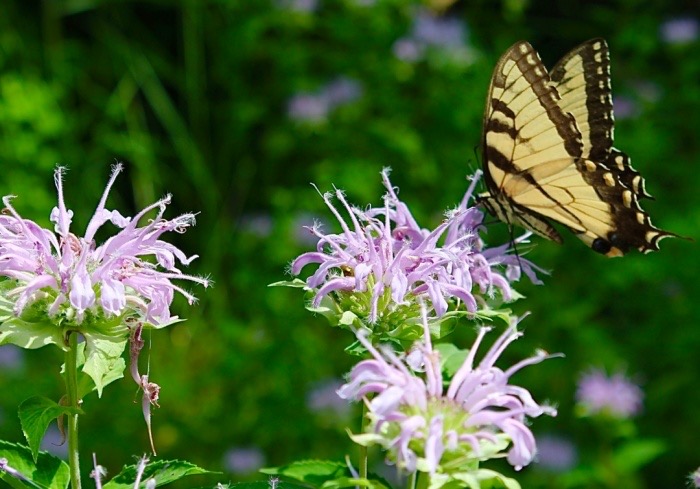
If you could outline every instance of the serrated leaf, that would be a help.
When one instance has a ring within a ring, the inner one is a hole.
[[[636,472],[642,467],[665,452],[667,449],[666,443],[661,440],[634,440],[616,449],[613,458],[613,465],[619,469],[621,473],[631,474]]]
[[[333,461],[313,460],[302,461],[294,462],[285,466],[261,469],[260,472],[271,475],[279,475],[291,478],[295,480],[311,484],[317,487],[328,481],[351,475],[345,464]]]
[[[82,410],[75,408],[66,406],[62,406],[50,399],[39,396],[34,396],[22,402],[19,407],[18,413],[22,430],[31,450],[33,461],[37,461],[41,441],[50,423],[60,415],[69,414],[82,414]]]
[[[183,478],[187,476],[205,474],[220,474],[220,472],[215,472],[204,469],[185,461],[176,460],[168,461],[159,461],[148,462],[141,477],[141,483],[139,487],[145,487],[146,483],[149,479],[154,479],[156,483],[155,487],[159,487]],[[133,489],[136,478],[137,470],[137,465],[125,466],[119,474],[103,485],[103,489]]]
[[[122,377],[125,367],[125,363],[121,356],[126,347],[127,339],[119,339],[111,336],[96,334],[85,334],[86,345],[85,350],[85,362],[81,371],[91,377],[100,398],[104,387],[110,383]]]
[[[31,486],[52,489],[67,489],[70,479],[69,468],[67,464],[61,460],[46,452],[40,452],[35,463],[30,449],[24,446],[3,441],[0,441],[0,458],[6,458],[8,465],[22,474],[32,482],[24,484]]]
[[[82,368],[85,364],[85,350],[86,342],[78,343],[77,360],[77,366],[79,370],[77,378],[78,399],[82,399],[92,392],[97,390],[95,383],[91,376],[84,372]],[[103,385],[105,386],[123,377],[123,373],[126,367],[126,363],[122,357],[119,357],[114,366],[103,379]],[[65,376],[65,364],[61,366],[61,374]]]

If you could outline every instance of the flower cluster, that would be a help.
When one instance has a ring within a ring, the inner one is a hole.
[[[453,211],[432,231],[419,226],[404,202],[400,201],[389,180],[388,171],[383,170],[383,181],[387,190],[384,207],[363,211],[348,204],[342,192],[336,190],[335,195],[347,213],[347,220],[333,204],[330,194],[323,195],[324,201],[343,228],[341,234],[324,234],[317,225],[308,229],[319,239],[316,251],[301,254],[291,265],[291,274],[298,275],[308,264],[319,264],[318,268],[306,281],[306,286],[315,292],[311,304],[316,310],[331,301],[326,310],[352,312],[364,326],[370,325],[376,330],[379,322],[385,331],[397,332],[408,325],[416,326],[412,340],[420,336],[420,301],[426,301],[431,319],[443,318],[453,304],[455,309],[462,305],[471,316],[488,307],[493,300],[510,301],[515,297],[509,281],[518,280],[522,271],[538,284],[535,266],[521,256],[510,254],[511,244],[487,250],[477,232],[484,215],[478,208],[467,206],[478,178],[474,178],[459,207]]]
[[[117,316],[136,313],[152,325],[164,325],[172,321],[169,310],[175,291],[180,292],[191,303],[195,301],[194,296],[172,283],[171,279],[184,279],[208,286],[209,280],[181,273],[176,266],[177,260],[186,266],[197,256],[187,257],[176,247],[159,239],[162,234],[169,231],[183,232],[194,223],[194,214],[186,214],[171,220],[163,219],[163,214],[170,201],[169,196],[151,205],[132,218],[124,217],[117,211],[105,208],[108,194],[123,166],[117,165],[83,237],[79,237],[69,231],[74,212],[66,208],[63,193],[63,168],[58,168],[55,173],[55,181],[58,192],[58,206],[53,209],[50,219],[55,224],[55,233],[21,217],[11,204],[12,196],[3,197],[7,213],[0,216],[0,275],[11,279],[4,283],[3,297],[12,302],[14,315],[20,317],[31,308],[44,307],[48,317],[55,318],[55,322],[76,329],[100,316]],[[119,232],[98,247],[94,240],[97,231],[108,221],[120,228]],[[142,227],[138,227],[139,222],[153,209],[158,209],[157,215]],[[143,256],[154,256],[156,264],[146,260]],[[0,332],[7,334],[7,329],[2,325]]]
[[[160,239],[164,233],[172,231],[182,233],[195,222],[193,214],[185,214],[170,220],[162,218],[171,196],[164,198],[149,206],[132,218],[122,216],[118,211],[106,209],[106,201],[116,178],[122,170],[122,165],[116,165],[100,201],[82,238],[69,231],[74,212],[66,207],[63,190],[64,168],[57,168],[54,178],[58,194],[58,204],[49,215],[55,230],[44,229],[33,221],[22,218],[12,205],[12,196],[3,197],[6,212],[0,216],[0,275],[5,278],[0,284],[0,344],[10,343],[25,348],[37,348],[51,343],[65,349],[65,338],[71,330],[79,333],[86,339],[84,371],[93,378],[99,392],[110,377],[109,372],[123,367],[121,356],[129,335],[130,324],[138,323],[147,326],[160,328],[180,320],[171,316],[169,309],[175,293],[179,292],[192,304],[195,300],[194,296],[172,282],[176,279],[191,281],[207,287],[211,282],[207,279],[184,274],[176,267],[178,263],[188,265],[196,256],[187,257],[180,249]],[[96,234],[108,221],[121,229],[99,246],[95,241]],[[142,226],[138,225],[152,210],[157,212]]]
[[[349,380],[338,392],[341,397],[354,400],[365,400],[371,422],[365,433],[352,437],[356,442],[365,445],[378,444],[384,447],[399,468],[412,472],[417,470],[430,473],[433,480],[437,474],[464,481],[477,469],[480,461],[504,456],[518,470],[532,461],[536,451],[535,438],[525,422],[528,417],[537,417],[543,414],[556,415],[555,409],[537,404],[527,390],[509,383],[511,376],[527,365],[536,364],[552,356],[541,351],[505,370],[496,367],[495,362],[507,347],[520,336],[515,321],[494,343],[478,364],[475,356],[489,327],[480,328],[475,342],[445,389],[443,385],[440,353],[432,347],[425,321],[425,340],[410,355],[402,357],[385,347],[376,350],[361,331],[357,336],[373,357],[356,365],[350,373]]]

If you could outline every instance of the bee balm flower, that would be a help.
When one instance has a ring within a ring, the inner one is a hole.
[[[524,367],[551,357],[542,351],[504,370],[495,366],[495,362],[509,344],[521,336],[514,322],[495,342],[477,364],[476,355],[489,328],[481,328],[462,365],[444,389],[440,365],[440,353],[432,348],[427,331],[425,343],[416,350],[422,358],[422,369],[416,370],[414,354],[404,359],[386,347],[377,349],[368,342],[364,333],[360,332],[357,337],[373,358],[362,361],[352,369],[348,382],[337,392],[341,398],[364,401],[367,405],[370,422],[364,433],[352,438],[361,445],[380,444],[399,468],[410,472],[419,471],[464,482],[471,477],[479,477],[479,463],[488,459],[504,457],[518,470],[532,461],[536,453],[535,440],[526,420],[544,414],[557,415],[553,408],[537,404],[527,390],[509,383],[511,376]]]
[[[419,226],[404,202],[399,199],[389,180],[388,171],[384,169],[382,176],[387,191],[384,206],[364,211],[350,205],[340,190],[334,193],[347,214],[347,218],[333,205],[330,193],[324,196],[324,201],[339,222],[342,231],[338,234],[324,234],[317,225],[308,229],[319,238],[316,250],[302,254],[291,265],[292,275],[298,275],[307,265],[318,264],[318,268],[306,281],[307,288],[313,292],[311,307],[317,310],[324,308],[342,324],[347,324],[348,316],[360,318],[355,327],[368,326],[384,341],[389,338],[414,341],[421,334],[419,302],[424,300],[432,320],[440,320],[450,311],[460,309],[473,316],[481,310],[490,308],[489,301],[507,302],[515,298],[509,282],[519,278],[521,270],[537,283],[533,265],[522,257],[510,255],[510,246],[486,249],[477,232],[484,216],[479,209],[467,206],[477,179],[475,178],[458,208],[447,215],[444,221],[431,231]]]
[[[126,344],[129,322],[137,321],[153,327],[163,327],[179,320],[171,316],[169,309],[175,293],[179,292],[192,304],[196,298],[172,281],[184,280],[208,286],[208,279],[183,274],[177,267],[178,263],[188,265],[196,256],[187,257],[180,249],[160,239],[164,233],[172,231],[182,233],[195,222],[193,214],[185,214],[170,220],[162,217],[170,200],[168,196],[149,206],[132,218],[122,216],[118,211],[106,209],[109,192],[122,167],[116,164],[100,201],[82,238],[70,231],[73,211],[66,207],[63,189],[64,168],[58,168],[54,175],[58,196],[58,204],[50,214],[54,230],[44,229],[33,221],[22,218],[12,205],[12,196],[3,197],[5,212],[0,217],[0,276],[5,278],[0,284],[0,345],[10,343],[26,348],[36,348],[53,343],[64,349],[64,338],[69,331],[79,332],[86,339],[86,360],[84,371],[93,377],[97,386],[101,390],[106,364],[95,371],[96,362],[119,358]],[[95,234],[109,221],[120,230],[100,244],[95,242]],[[154,211],[156,215],[145,221],[146,216]]]

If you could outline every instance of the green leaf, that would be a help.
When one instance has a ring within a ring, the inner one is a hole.
[[[433,348],[440,353],[440,357],[442,361],[442,370],[451,378],[463,364],[470,350],[464,350],[457,348],[453,343],[438,343]]]
[[[236,483],[227,487],[234,489],[270,489],[271,487],[270,482],[255,481],[257,482],[252,482]],[[280,483],[277,487],[280,489],[309,489],[309,485],[301,485],[285,481]],[[201,488],[204,489],[212,489],[210,488]]]
[[[377,480],[372,480],[360,478],[345,477],[341,477],[336,479],[325,482],[321,487],[321,489],[336,489],[354,487],[363,487],[371,489],[391,489],[389,486]]]
[[[471,318],[471,313],[467,313],[466,311],[450,311],[439,318],[430,321],[428,326],[432,337],[439,339],[451,333],[456,328],[459,323],[459,318],[463,317],[467,317]]]
[[[78,344],[77,361],[77,366],[81,369],[78,374],[78,397],[81,399],[98,389],[92,376],[84,371],[84,367],[86,360],[85,352],[86,342]],[[102,383],[103,387],[123,377],[123,373],[126,367],[124,359],[121,356],[113,361],[112,369],[108,369],[102,379]],[[64,374],[66,365],[62,365],[60,373]]]
[[[187,321],[187,319],[176,316],[171,316],[168,321],[162,322],[156,324],[145,321],[143,322],[143,326],[144,330],[151,329],[160,330],[168,327],[172,325]]]
[[[511,320],[514,317],[512,311],[509,309],[489,309],[485,308],[477,311],[475,315],[477,319],[485,320],[490,322],[496,319],[503,321],[506,325],[510,325]]]
[[[41,441],[50,423],[60,415],[69,414],[83,414],[80,409],[60,405],[50,399],[39,396],[34,396],[22,402],[19,407],[18,413],[23,432],[31,450],[33,461],[37,461],[38,454]]]
[[[151,478],[155,479],[156,488],[191,475],[210,474],[217,474],[221,472],[212,472],[185,461],[174,460],[172,461],[154,461],[147,464],[141,478],[141,483],[139,487],[145,487],[146,482]],[[133,489],[134,483],[136,479],[137,469],[137,465],[130,465],[123,468],[121,472],[104,485],[103,483],[103,489]]]
[[[362,446],[371,446],[375,444],[381,444],[385,439],[382,435],[375,433],[365,433],[353,434],[348,429],[348,434],[352,441]]]
[[[343,326],[351,326],[355,323],[358,328],[362,325],[360,318],[354,313],[350,311],[344,311],[338,319],[338,325]]]
[[[613,458],[613,465],[618,468],[621,473],[631,474],[636,472],[642,467],[664,453],[668,448],[665,442],[661,440],[637,440],[631,441],[616,449]]]
[[[453,480],[448,484],[439,487],[451,488],[468,487],[474,489],[521,489],[520,484],[514,479],[505,476],[492,470],[486,469],[479,469],[473,472],[450,474]],[[461,485],[452,485],[458,480]],[[432,484],[429,488],[433,489]]]
[[[40,452],[35,463],[30,449],[24,446],[3,441],[0,441],[0,458],[6,458],[8,465],[19,472],[27,478],[30,482],[24,484],[33,487],[37,487],[51,489],[67,489],[70,478],[68,465],[61,460],[45,452]],[[0,477],[7,481],[10,476],[3,473]]]
[[[334,480],[351,475],[345,464],[333,461],[313,460],[302,461],[294,462],[285,466],[261,469],[260,472],[271,475],[279,475],[287,477],[303,482],[311,484],[318,487],[328,481]]]
[[[306,288],[306,282],[298,278],[296,278],[291,281],[280,281],[269,284],[268,287],[273,287],[282,286],[296,288]]]
[[[100,398],[103,388],[110,383],[122,377],[125,367],[125,362],[121,356],[126,347],[127,339],[117,339],[113,337],[105,335],[86,333],[85,362],[81,370],[91,378]],[[81,381],[81,390],[85,389],[84,383]]]

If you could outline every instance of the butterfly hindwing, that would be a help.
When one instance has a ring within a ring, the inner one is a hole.
[[[637,201],[647,196],[642,176],[631,167],[629,156],[613,147],[613,118],[608,47],[603,39],[594,39],[579,46],[563,57],[549,74],[532,47],[526,42],[515,43],[501,58],[495,68],[487,99],[482,140],[485,180],[489,193],[480,197],[480,202],[499,219],[525,228],[560,243],[561,237],[548,221],[552,220],[567,227],[594,250],[609,256],[619,256],[634,248],[647,252],[658,249],[658,240],[675,234],[656,229]]]

